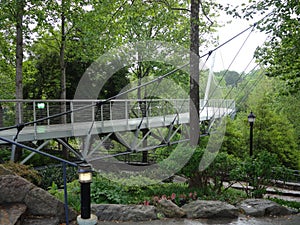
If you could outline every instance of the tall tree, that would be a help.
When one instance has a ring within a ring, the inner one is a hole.
[[[6,38],[8,48],[14,48],[14,52],[15,60],[14,64],[15,68],[15,99],[22,99],[23,97],[22,75],[23,55],[23,47],[24,43],[23,39],[24,33],[26,29],[26,26],[23,21],[25,14],[25,6],[28,5],[28,2],[24,0],[14,0],[10,1],[1,1],[0,24],[0,28],[1,32]],[[22,123],[22,113],[21,109],[22,109],[21,105],[16,104],[16,123]],[[14,42],[14,45],[9,44]]]
[[[16,20],[15,18],[16,24],[16,99],[23,99],[23,87],[22,80],[23,54],[23,20],[25,8],[25,1],[23,0],[17,0],[16,3]],[[16,121],[17,123],[21,123],[23,119],[22,118],[22,106],[18,104],[16,108],[16,117],[17,115]]]
[[[62,0],[61,3],[61,31],[60,50],[60,61],[61,81],[61,92],[60,98],[63,99],[61,100],[66,99],[66,75],[65,58],[66,38],[66,26],[65,9],[66,5],[65,4],[65,0]],[[67,111],[66,102],[62,101],[61,104],[61,112],[65,112]],[[65,115],[63,116],[62,117],[62,123],[66,123],[66,115]]]
[[[253,16],[258,13],[265,15],[264,19],[259,22],[258,27],[261,31],[265,32],[269,35],[269,39],[265,43],[263,47],[258,49],[255,56],[267,67],[267,75],[271,77],[278,77],[286,82],[286,83],[292,92],[298,92],[300,85],[300,44],[299,46],[300,38],[300,9],[298,0],[290,0],[286,1],[276,0],[266,0],[264,1],[249,1],[249,4],[243,6],[244,17],[248,18]]]
[[[33,24],[36,17],[34,13],[32,13],[36,8],[37,2],[29,0],[5,0],[1,2],[0,21],[0,32],[7,37],[7,46],[15,48],[15,64],[14,62],[15,70],[15,99],[23,99],[23,69],[24,47],[25,43],[24,36],[30,36],[29,34],[31,31],[29,24]],[[16,103],[16,114],[15,123],[23,123],[22,103]],[[13,151],[12,155],[17,161],[20,156],[21,151],[16,151],[16,155]],[[11,45],[12,42],[15,45]]]
[[[200,4],[199,0],[191,0],[191,4],[190,27],[191,25],[190,34],[190,146],[194,146],[198,145],[200,135],[199,120],[199,12]]]
[[[72,39],[75,36],[76,30],[81,19],[85,12],[84,7],[88,4],[87,1],[78,1],[63,0],[61,1],[50,1],[46,3],[42,14],[44,20],[39,20],[39,33],[46,38],[45,34],[51,34],[47,37],[55,38],[56,42],[51,41],[52,47],[58,51],[59,60],[60,76],[60,99],[66,99],[67,95],[66,73],[67,57],[68,42],[77,41]],[[66,111],[66,105],[64,101],[62,101],[61,106],[61,111],[64,112]],[[66,123],[66,118],[64,115],[62,118],[62,123]]]

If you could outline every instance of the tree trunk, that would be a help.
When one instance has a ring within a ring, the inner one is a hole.
[[[198,145],[200,133],[199,122],[199,9],[200,5],[199,0],[191,0],[191,7],[190,26],[191,30],[190,37],[190,146],[194,146]]]
[[[23,94],[22,75],[23,55],[23,24],[24,6],[24,2],[23,0],[19,0],[18,2],[17,0],[16,11],[17,9],[16,18],[16,99],[23,99]],[[21,123],[23,115],[22,111],[22,107],[19,107],[17,103],[16,106],[16,123]]]
[[[18,0],[16,6],[16,95],[16,99],[23,99],[23,92],[22,77],[23,55],[23,22],[24,10],[25,4],[23,0]],[[15,124],[19,124],[23,122],[23,118],[22,103],[18,102],[15,107],[15,113],[16,111],[15,118]],[[12,161],[19,161],[22,155],[22,149],[19,148],[15,148],[12,152]]]
[[[62,7],[61,14],[61,35],[60,54],[60,61],[61,81],[61,97],[60,95],[61,101],[61,113],[65,112],[67,111],[66,102],[66,75],[65,56],[66,41],[65,24],[65,1],[63,0],[61,2],[61,9]],[[63,144],[62,147],[62,154],[63,158],[68,159],[68,152],[65,146]],[[61,118],[61,123],[66,125],[67,121],[67,115],[63,115]],[[67,142],[67,139],[64,140]]]
[[[60,62],[61,80],[61,101],[62,99],[61,106],[61,112],[65,112],[67,111],[66,106],[66,101],[65,103],[66,95],[66,77],[65,58],[65,47],[66,43],[65,24],[64,3],[65,5],[64,0],[62,0],[61,5],[62,9],[61,18],[61,35],[60,54]],[[65,124],[66,122],[66,115],[63,115],[61,120],[62,124]]]

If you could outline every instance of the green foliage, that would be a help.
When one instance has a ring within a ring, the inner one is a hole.
[[[219,194],[224,191],[223,186],[224,181],[228,180],[228,176],[231,171],[236,168],[239,163],[240,162],[238,158],[225,152],[221,152],[217,154],[212,162],[205,170],[201,171],[199,169],[199,165],[204,155],[204,148],[197,147],[195,151],[189,162],[186,165],[180,172],[189,178],[190,187],[196,187],[201,188],[205,191],[209,192],[211,191],[215,192]]]
[[[244,15],[246,18],[253,17],[254,14],[258,13],[265,14],[269,13],[263,20],[258,23],[258,29],[268,34],[269,38],[265,43],[263,47],[258,49],[255,56],[267,67],[267,75],[273,77],[277,77],[285,81],[291,92],[298,91],[300,84],[300,76],[299,72],[300,68],[299,27],[300,29],[299,20],[300,9],[298,1],[267,0],[262,2],[257,3],[254,1],[243,8]]]
[[[288,115],[291,113],[296,116],[294,112],[286,111],[282,110],[282,104],[280,108],[277,102],[279,99],[278,87],[282,87],[278,82],[269,79],[265,79],[256,87],[255,91],[249,97],[248,103],[252,110],[256,116],[256,120],[254,126],[254,137],[253,139],[254,155],[260,151],[267,151],[276,154],[281,163],[290,168],[294,169],[298,169],[300,157],[299,147],[297,144],[296,130],[295,130],[291,120],[288,119]],[[245,114],[240,115],[246,120],[247,115]],[[298,120],[294,116],[293,120]]]
[[[227,118],[225,135],[221,148],[221,152],[225,152],[227,153],[235,156],[242,159],[243,158],[247,155],[249,154],[249,147],[247,142],[248,136],[248,124],[245,123],[245,118],[241,117],[245,114],[239,114],[233,119]]]
[[[11,154],[11,150],[7,149],[7,148],[2,146],[0,149],[0,163],[2,163],[10,160]]]
[[[292,201],[288,201],[283,199],[277,198],[268,198],[268,199],[273,201],[281,205],[297,210],[299,213],[300,211],[300,202]]]
[[[92,202],[99,203],[125,204],[129,204],[140,203],[140,199],[139,196],[141,192],[142,189],[143,188],[137,185],[128,186],[121,182],[119,183],[100,176],[96,176],[93,180],[93,182],[91,185],[91,198]]]
[[[31,166],[19,164],[20,163],[7,162],[3,164],[5,168],[6,168],[12,171],[18,175],[26,179],[36,185],[40,185],[42,181],[42,179],[41,177],[36,170],[34,170]]]
[[[80,211],[80,185],[78,181],[76,180],[74,181],[69,183],[68,182],[67,187],[68,205],[78,212]],[[57,198],[63,202],[65,201],[64,198],[64,191],[63,189],[59,189],[57,185],[53,182],[49,189],[49,193],[53,195]]]
[[[238,83],[242,82],[242,81],[241,77],[239,73],[235,71],[221,71],[220,74],[222,74],[222,77],[225,73],[225,81],[227,86],[235,86],[235,88],[238,84]]]
[[[101,203],[128,204],[155,204],[159,199],[164,198],[170,199],[176,203],[176,204],[181,205],[199,198],[202,199],[213,200],[211,199],[218,200],[227,201],[233,204],[235,204],[246,197],[244,193],[238,190],[228,189],[219,194],[212,190],[210,192],[206,192],[201,188],[193,188],[189,187],[187,183],[162,183],[141,187],[143,186],[127,186],[123,184],[111,181],[111,180],[98,176],[95,176],[93,180],[91,187],[91,192],[92,202],[100,204]]]
[[[38,173],[42,179],[39,185],[42,188],[46,190],[50,187],[51,187],[54,182],[58,188],[62,188],[63,186],[64,181],[63,180],[63,170],[62,166],[49,165],[49,166],[44,167],[39,169]],[[77,168],[72,166],[67,166],[66,168],[66,172],[67,182],[70,182],[78,178]]]
[[[249,196],[256,197],[262,197],[266,193],[266,189],[268,185],[270,185],[271,181],[281,178],[282,179],[281,173],[284,168],[280,166],[280,164],[275,154],[270,153],[265,151],[258,153],[255,158],[248,157],[240,164],[234,169],[230,173],[230,179],[238,181],[245,182],[244,189]],[[249,190],[248,185],[252,186],[254,188]]]

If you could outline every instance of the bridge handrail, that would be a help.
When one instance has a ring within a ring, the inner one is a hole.
[[[90,121],[94,120],[99,121],[118,119],[128,119],[136,117],[167,116],[165,115],[184,113],[189,112],[189,99],[117,99],[106,102],[106,100],[78,99],[46,99],[0,99],[0,127],[10,126],[15,124],[15,108],[22,107],[23,111],[23,122],[34,121],[38,119],[45,118],[60,113],[60,103],[66,103],[68,109],[71,113],[67,117],[67,123],[71,123],[85,121]],[[234,110],[235,106],[234,100],[215,99],[211,99],[206,102],[202,99],[200,101],[200,108],[208,107],[217,108],[226,108],[230,110]],[[60,118],[52,118],[39,123],[38,125],[48,125],[57,124],[61,123]],[[92,107],[86,108],[78,113],[72,110],[88,105],[94,106]],[[102,102],[104,104],[98,104]]]

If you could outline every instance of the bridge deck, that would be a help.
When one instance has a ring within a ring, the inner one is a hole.
[[[121,116],[126,119],[108,119],[113,117],[111,114],[107,120],[103,119],[103,115],[99,115],[102,120],[98,120],[93,122],[91,118],[95,118],[94,114],[86,121],[83,117],[76,122],[76,114],[74,117],[69,123],[63,124],[55,124],[37,125],[27,126],[22,129],[18,136],[18,142],[53,139],[57,138],[86,136],[89,131],[93,134],[105,134],[113,132],[119,132],[136,130],[139,126],[140,129],[149,128],[157,128],[170,126],[172,124],[189,124],[189,112],[183,112],[181,113],[146,117],[142,118],[130,118],[128,114]],[[233,112],[235,108],[203,107],[200,113],[200,121],[210,120],[212,117],[217,118],[227,115]],[[8,139],[13,139],[17,132],[17,129],[12,129],[10,130],[0,131],[0,136],[4,137]],[[0,144],[4,144],[1,140]]]

